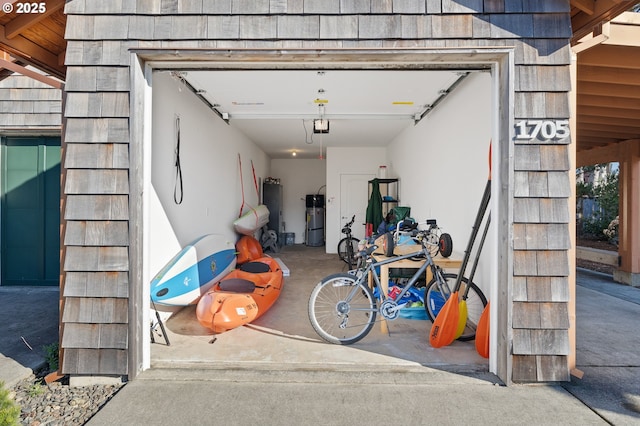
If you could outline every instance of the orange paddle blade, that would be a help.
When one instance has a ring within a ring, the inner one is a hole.
[[[490,314],[490,303],[487,303],[481,315],[477,326],[475,343],[476,349],[479,355],[485,358],[489,358],[489,348]]]
[[[445,303],[438,314],[433,323],[430,334],[430,343],[432,347],[437,348],[451,344],[455,339],[455,335],[458,327],[459,317],[459,309],[458,292],[454,292]]]

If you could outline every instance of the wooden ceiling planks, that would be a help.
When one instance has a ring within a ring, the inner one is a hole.
[[[635,5],[639,3],[638,1],[602,0],[589,1],[585,0],[571,0],[572,29],[573,33],[572,44],[576,44],[579,40],[590,33],[603,23],[609,21],[624,12],[629,10]]]
[[[64,12],[65,0],[47,0],[41,3],[29,3],[42,8],[38,13],[18,13],[18,8],[21,3],[11,2],[13,9],[12,13],[0,12],[0,48],[22,63],[31,65],[53,76],[65,80],[65,69],[62,58],[66,49],[66,42],[64,38],[66,19]]]
[[[625,13],[611,22],[605,30],[606,38],[599,44],[577,54],[577,103],[576,107],[577,119],[576,139],[578,152],[612,146],[623,141],[640,139],[640,74],[640,14]]]

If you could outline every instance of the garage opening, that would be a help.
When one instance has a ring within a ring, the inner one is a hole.
[[[144,156],[147,167],[144,227],[145,247],[142,299],[149,305],[149,282],[183,247],[204,234],[221,234],[234,244],[239,237],[230,225],[244,211],[263,203],[264,183],[276,182],[282,187],[281,228],[276,230],[280,239],[277,251],[266,253],[281,260],[288,271],[280,298],[267,313],[251,324],[215,336],[196,322],[195,305],[177,309],[160,307],[171,345],[157,339],[153,345],[146,334],[143,350],[151,367],[205,362],[219,366],[279,363],[290,365],[350,365],[366,362],[383,365],[420,365],[487,371],[489,362],[477,354],[473,342],[457,342],[436,350],[427,343],[431,322],[423,319],[401,318],[388,324],[389,334],[377,326],[361,342],[348,346],[324,344],[308,322],[307,305],[310,292],[321,277],[347,269],[336,253],[344,222],[355,214],[354,237],[365,238],[365,217],[371,180],[379,176],[382,165],[388,177],[398,181],[391,201],[409,209],[417,222],[433,219],[453,238],[453,256],[463,257],[488,177],[490,140],[496,139],[496,82],[490,64],[422,65],[408,69],[387,64],[310,66],[304,63],[289,63],[285,68],[264,65],[259,69],[238,64],[217,68],[207,64],[179,63],[149,68],[151,114]],[[489,299],[495,291],[497,231],[492,224],[473,279]],[[306,195],[321,194],[324,199],[324,237],[321,245],[306,242]],[[151,309],[143,317],[144,323],[151,323]],[[295,235],[288,245],[282,239],[291,234]]]

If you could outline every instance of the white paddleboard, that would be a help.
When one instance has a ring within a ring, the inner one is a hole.
[[[167,306],[185,306],[197,303],[201,296],[207,292],[213,285],[235,268],[236,264],[236,256],[235,245],[225,236],[214,234],[206,234],[186,246],[169,262],[163,267],[151,281],[151,298],[154,303]]]

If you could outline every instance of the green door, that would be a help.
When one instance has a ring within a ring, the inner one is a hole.
[[[60,260],[60,138],[49,137],[29,138],[8,137],[2,139],[1,243],[1,285],[59,285]]]

